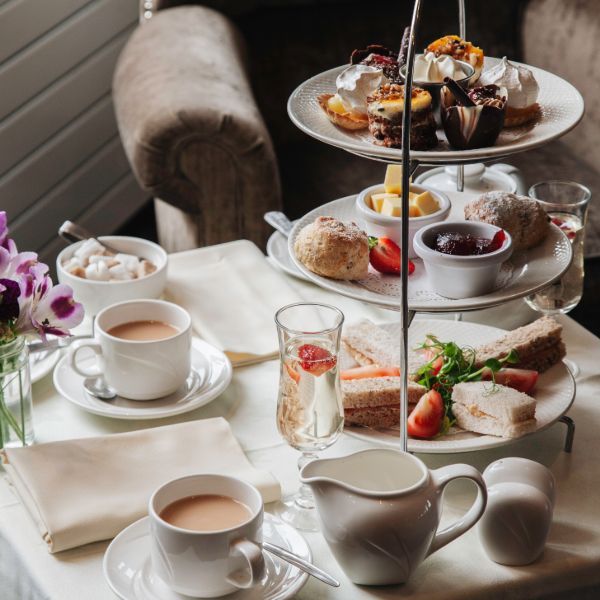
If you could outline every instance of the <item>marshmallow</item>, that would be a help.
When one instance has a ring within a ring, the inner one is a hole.
[[[64,266],[65,270],[70,271],[73,269],[80,267],[83,267],[83,263],[78,257],[74,256],[67,261],[66,262],[63,266]]]
[[[130,280],[135,278],[135,275],[130,272],[123,264],[118,264],[113,266],[108,269],[110,278],[114,280]]]
[[[99,255],[95,254],[91,256],[90,256],[87,263],[92,264],[101,262],[110,263],[111,261],[114,262],[114,256],[108,255]]]
[[[80,247],[74,252],[75,256],[84,261],[93,255],[103,254],[105,248],[95,239],[91,238],[84,241]]]
[[[126,270],[133,274],[136,273],[139,265],[139,259],[135,256],[127,254],[122,253],[118,253],[114,258],[125,267]]]
[[[88,265],[85,270],[85,275],[87,279],[98,281],[107,281],[110,279],[110,275],[109,270],[105,262],[100,262],[94,263]]]

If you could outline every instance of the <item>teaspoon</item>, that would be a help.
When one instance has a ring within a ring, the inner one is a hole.
[[[297,567],[301,570],[327,584],[333,587],[339,587],[340,583],[334,578],[311,563],[305,560],[299,556],[279,546],[263,541],[262,545],[263,549],[283,560]]]
[[[114,389],[108,386],[102,377],[98,376],[99,377],[89,377],[84,380],[83,385],[85,390],[92,396],[102,400],[109,400],[114,399],[117,395]]]

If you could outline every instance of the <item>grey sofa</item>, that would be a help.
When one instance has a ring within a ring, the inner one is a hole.
[[[412,9],[412,2],[381,2],[390,18],[382,19],[378,11],[366,11],[364,2],[336,0],[254,0],[173,7],[176,2],[156,2],[153,16],[135,31],[121,55],[114,77],[114,100],[120,131],[128,158],[141,186],[156,198],[157,227],[161,243],[171,251],[243,237],[263,246],[269,231],[261,219],[264,211],[283,208],[294,218],[321,203],[354,192],[381,179],[382,166],[316,142],[295,129],[287,117],[284,103],[294,87],[308,76],[346,61],[349,51],[372,42],[396,43]],[[595,140],[600,132],[600,110],[594,100],[600,74],[595,54],[600,48],[600,13],[596,0],[565,1],[560,0],[491,0],[481,3],[467,2],[469,38],[481,45],[489,55],[503,55],[551,70],[572,82],[588,101],[585,120],[574,132],[544,148],[513,157],[510,161],[520,167],[530,183],[547,178],[570,178],[594,188],[600,181],[600,148]],[[418,44],[456,30],[456,3],[424,2],[424,18]],[[593,206],[588,231],[588,254],[600,254],[600,220]]]

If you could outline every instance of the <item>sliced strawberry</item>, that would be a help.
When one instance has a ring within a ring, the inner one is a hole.
[[[389,238],[385,237],[378,238],[370,237],[369,240],[370,252],[369,256],[370,262],[374,269],[381,273],[388,274],[395,274],[399,275],[401,272],[401,251],[397,244]],[[408,274],[410,275],[415,271],[415,266],[413,262],[408,260]]]
[[[524,393],[529,394],[532,392],[537,382],[539,373],[534,370],[529,370],[513,368],[501,368],[495,375],[495,382],[517,390]],[[488,369],[484,369],[482,375],[482,379],[487,380],[492,380],[492,372]]]
[[[340,376],[341,380],[351,380],[367,378],[373,378],[395,376],[400,376],[400,371],[398,367],[379,367],[375,365],[369,365],[367,366],[357,367],[341,371]]]
[[[322,347],[311,344],[304,344],[298,348],[298,356],[301,360],[300,365],[303,370],[317,377],[328,371],[336,365],[337,360],[329,351]]]
[[[286,363],[284,363],[288,374],[293,381],[297,384],[300,382],[300,375],[290,364]]]
[[[445,412],[443,400],[438,391],[432,389],[422,396],[417,404],[409,416],[407,422],[407,429],[409,436],[417,438],[431,438],[438,434],[441,428]]]

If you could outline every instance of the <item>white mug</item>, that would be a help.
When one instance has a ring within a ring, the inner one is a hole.
[[[151,400],[172,394],[186,381],[191,369],[191,318],[186,310],[172,303],[160,300],[133,300],[110,305],[98,314],[95,321],[95,340],[81,340],[72,344],[69,357],[70,365],[76,372],[85,377],[102,375],[108,384],[122,397],[137,400]],[[176,328],[178,333],[169,338],[154,340],[128,340],[116,337],[108,333],[111,328],[125,323],[143,320],[151,320],[164,322]],[[83,348],[91,349],[95,354],[95,364],[91,366],[83,366],[78,363],[78,355]]]
[[[264,561],[262,550],[263,502],[259,492],[251,485],[233,477],[211,474],[199,474],[180,478],[167,483],[154,492],[149,502],[149,510],[151,533],[151,557],[153,572],[175,592],[194,597],[213,598],[258,585],[264,574]],[[161,518],[159,513],[171,503],[183,498],[205,494],[213,494],[231,497],[247,506],[251,513],[250,518],[237,526],[227,529],[203,532],[185,529],[172,525]]]

